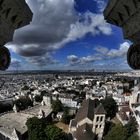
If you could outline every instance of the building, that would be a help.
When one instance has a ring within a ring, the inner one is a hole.
[[[75,119],[71,120],[69,127],[69,131],[72,135],[74,140],[94,140],[96,137],[99,140],[101,140],[103,136],[104,128],[105,126],[106,112],[103,107],[102,104],[97,104],[96,100],[86,99],[88,100],[84,100],[81,107],[79,109],[76,115]]]
[[[78,101],[77,100],[73,100],[72,97],[68,96],[58,96],[60,97],[52,95],[50,96],[51,95],[47,96],[43,96],[43,100],[46,105],[51,106],[51,99],[54,100],[55,100],[59,99],[62,103],[64,106],[72,108],[77,108],[78,106]]]
[[[27,128],[26,123],[29,118],[36,117],[41,118],[45,118],[47,119],[51,117],[52,110],[51,108],[47,106],[38,105],[36,106],[28,109],[24,111],[18,112],[16,111],[16,107],[14,107],[14,112],[9,112],[2,114],[0,114],[0,140],[25,140],[27,137]]]
[[[125,104],[127,105],[120,105],[119,108],[117,115],[116,114],[117,117],[123,125],[126,125],[129,121],[133,114],[133,113],[130,107],[128,106],[130,105]]]

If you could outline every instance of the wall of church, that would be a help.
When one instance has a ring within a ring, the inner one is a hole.
[[[105,124],[105,115],[95,115],[93,122],[93,130],[92,128],[93,133],[97,134],[98,136],[98,140],[101,140],[103,135]]]

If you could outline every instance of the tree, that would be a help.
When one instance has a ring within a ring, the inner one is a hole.
[[[110,130],[116,125],[110,121],[106,121],[105,124],[104,135],[107,135]]]
[[[136,132],[137,132],[137,129],[138,125],[135,119],[136,118],[130,118],[130,119],[128,123],[128,124],[125,125],[126,131],[127,129],[128,137],[129,137]]]
[[[118,124],[112,128],[105,137],[105,140],[126,140],[127,138],[127,130],[124,128],[126,127],[124,127],[120,124]]]
[[[105,111],[106,109],[107,115],[106,116],[111,118],[111,119],[115,117],[118,110],[118,108],[117,104],[113,98],[109,97],[108,97],[105,99],[101,100],[102,105],[103,104]]]
[[[38,102],[42,102],[43,98],[41,95],[36,95],[35,97],[35,101]]]
[[[64,111],[62,118],[62,122],[68,124],[69,124],[71,117],[69,114],[69,109],[70,108],[66,107],[65,106]]]
[[[0,113],[4,113],[5,112],[13,110],[12,109],[12,105],[8,104],[6,104],[0,103]]]
[[[27,85],[23,85],[25,86],[20,89],[22,90],[29,90],[29,87]]]
[[[53,125],[48,125],[45,130],[45,132],[47,136],[48,140],[65,140],[65,138],[64,134],[61,129],[60,129]]]
[[[47,137],[44,131],[44,130],[46,126],[46,124],[42,121],[44,120],[39,120],[37,117],[33,117],[33,118],[28,119],[26,123],[28,130],[28,139],[31,140],[47,140]]]
[[[139,140],[139,136],[136,134],[134,134],[130,136],[127,140]]]
[[[41,95],[42,97],[47,94],[48,94],[46,90],[42,90],[44,91],[41,91]]]
[[[63,110],[63,105],[61,101],[57,99],[58,100],[52,101],[52,106],[51,106],[53,111],[56,112],[64,111]]]
[[[16,104],[19,109],[22,110],[26,109],[30,106],[33,106],[33,102],[31,100],[27,95],[26,97],[22,97],[19,99],[15,101],[14,100],[14,104]]]

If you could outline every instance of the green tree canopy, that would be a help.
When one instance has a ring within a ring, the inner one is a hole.
[[[22,110],[27,109],[30,105],[32,107],[33,106],[33,102],[31,100],[27,95],[26,97],[22,97],[15,101],[14,100],[14,104],[16,104],[19,109]]]
[[[129,123],[125,125],[125,127],[128,133],[128,137],[130,137],[133,133],[137,132],[137,129],[138,125],[135,119],[136,118],[131,118],[129,122],[127,122]]]
[[[66,124],[69,124],[71,117],[69,114],[69,109],[70,108],[66,107],[65,106],[64,111],[62,118],[62,122]]]
[[[25,85],[20,89],[23,90],[29,90],[30,89],[29,86]]]
[[[131,135],[128,139],[129,140],[139,140],[139,136],[136,134]]]
[[[60,100],[56,99],[58,100],[52,101],[52,106],[51,106],[53,111],[56,112],[64,111],[63,110],[63,105]]]
[[[28,140],[66,140],[65,133],[64,135],[63,131],[54,125],[50,125],[45,121],[47,120],[41,119],[36,118],[38,117],[35,117],[28,119],[26,123],[28,130]]]
[[[5,112],[13,110],[12,109],[12,105],[10,104],[6,104],[0,103],[0,113],[4,113]]]
[[[53,125],[48,125],[45,130],[45,132],[47,136],[48,140],[65,140],[65,138],[64,134],[61,129],[60,129]]]
[[[38,119],[37,117],[33,117],[33,118],[28,119],[26,123],[28,130],[28,140],[47,140],[44,130],[46,126],[46,125],[43,121]]]
[[[117,104],[113,98],[109,97],[108,97],[105,99],[101,100],[102,105],[103,103],[104,109],[105,109],[107,113],[107,117],[110,117],[111,119],[115,117],[118,110],[118,108]]]
[[[38,102],[42,102],[43,98],[44,97],[40,95],[36,95],[35,97],[35,101]]]
[[[126,140],[127,138],[127,130],[124,128],[126,127],[124,127],[120,124],[118,124],[113,127],[112,128],[105,137],[105,140]]]

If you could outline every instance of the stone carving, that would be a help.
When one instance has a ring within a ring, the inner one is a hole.
[[[131,68],[136,69],[140,69],[140,32],[140,1],[136,0],[109,0],[108,4],[104,11],[104,16],[106,21],[111,24],[115,25],[122,28],[123,32],[124,38],[129,40],[133,42],[133,45],[131,45],[128,51],[127,56],[128,64],[129,64]]]
[[[7,48],[3,46],[5,45],[5,44],[13,40],[13,37],[15,30],[25,26],[29,24],[32,20],[32,18],[33,14],[28,6],[25,1],[26,0],[0,0],[0,70],[5,70],[9,67],[11,59],[10,56],[10,54]]]

